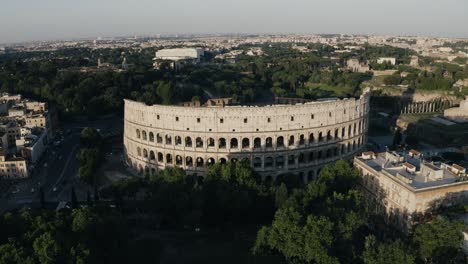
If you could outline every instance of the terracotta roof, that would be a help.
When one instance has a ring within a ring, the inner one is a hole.
[[[417,168],[413,165],[407,162],[406,162],[402,165],[408,168],[409,169],[413,169]]]

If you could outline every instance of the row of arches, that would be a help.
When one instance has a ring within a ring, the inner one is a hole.
[[[363,145],[360,137],[359,139],[349,143],[320,150],[304,151],[299,153],[282,155],[254,157],[251,163],[250,158],[243,158],[242,161],[247,162],[254,168],[271,168],[296,167],[305,164],[317,161],[325,160],[338,157],[355,151]],[[205,159],[202,157],[196,157],[176,155],[169,153],[156,152],[145,148],[136,147],[137,156],[155,164],[169,165],[171,164],[183,167],[203,167],[211,165],[217,162],[223,163],[227,162],[225,158],[221,158],[217,161],[212,157]],[[231,158],[232,161],[237,161],[237,158]]]
[[[309,135],[301,134],[296,137],[295,135],[273,137],[267,137],[263,139],[260,137],[256,137],[252,139],[247,137],[241,138],[236,138],[234,137],[229,139],[222,137],[216,139],[210,136],[206,141],[206,147],[210,148],[227,149],[250,149],[273,148],[296,147],[327,142],[344,139],[346,136],[350,137],[362,132],[362,121],[360,121],[357,126],[355,123],[346,127],[338,128],[324,132],[310,133]],[[161,134],[157,133],[155,138],[153,131],[148,133],[144,130],[136,129],[136,137],[139,139],[146,140],[160,144],[173,145],[172,137],[169,135],[162,136]],[[201,137],[197,137],[193,140],[190,136],[183,137],[179,136],[174,136],[174,146],[180,146],[200,148],[205,148],[205,141]]]

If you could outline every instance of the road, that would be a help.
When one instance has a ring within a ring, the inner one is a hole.
[[[3,195],[0,200],[0,212],[25,206],[31,207],[38,206],[40,202],[40,187],[44,191],[45,201],[48,202],[71,201],[71,190],[73,186],[79,200],[86,200],[86,193],[91,190],[91,187],[79,182],[78,175],[78,171],[79,165],[76,156],[79,150],[79,140],[81,130],[85,127],[92,127],[109,134],[121,132],[123,122],[121,118],[112,117],[108,119],[89,122],[85,122],[66,124],[62,127],[62,131],[71,131],[68,135],[63,136],[62,144],[58,146],[49,146],[47,150],[37,164],[30,178],[25,180],[18,181],[18,184],[10,188],[9,192]]]

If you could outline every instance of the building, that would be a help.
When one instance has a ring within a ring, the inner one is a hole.
[[[455,120],[460,121],[468,121],[468,97],[466,97],[465,100],[460,102],[460,106],[458,107],[451,108],[444,110],[444,117]]]
[[[1,110],[2,115],[0,119],[0,176],[4,178],[19,178],[28,177],[28,166],[37,162],[46,149],[48,139],[50,138],[52,133],[50,115],[46,103],[27,100],[21,98],[21,95],[16,95],[2,94],[0,98]]]
[[[141,173],[147,173],[174,166],[185,169],[189,173],[203,176],[207,166],[216,163],[225,163],[229,161],[243,161],[249,164],[267,180],[274,179],[280,174],[291,173],[299,175],[306,181],[314,179],[322,167],[339,159],[350,159],[366,145],[367,137],[370,92],[368,88],[359,98],[334,99],[294,104],[279,104],[263,106],[251,106],[215,104],[215,106],[195,107],[157,105],[148,106],[141,102],[125,100],[124,142],[127,165]]]
[[[165,62],[169,63],[172,68],[176,70],[183,66],[183,64],[187,63],[196,64],[201,62],[201,59],[204,54],[204,50],[200,48],[175,48],[173,49],[163,49],[156,52],[153,66],[156,68],[158,68]]]
[[[22,157],[20,157],[8,155],[2,150],[0,150],[0,178],[3,179],[28,178],[28,171],[26,159]]]
[[[443,163],[437,163],[425,161],[419,152],[412,150],[407,153],[385,152],[377,154],[370,152],[365,152],[354,158],[354,165],[359,171],[362,178],[361,184],[365,195],[378,213],[385,212],[389,220],[404,230],[409,228],[423,215],[442,206],[449,206],[458,203],[466,202],[468,198],[468,182],[465,168],[455,164],[450,165]]]
[[[361,62],[357,59],[353,58],[347,60],[347,68],[352,71],[355,72],[365,72],[370,71],[370,67],[367,63]]]
[[[396,58],[390,57],[381,57],[377,59],[377,63],[379,64],[388,63],[392,65],[396,65]]]

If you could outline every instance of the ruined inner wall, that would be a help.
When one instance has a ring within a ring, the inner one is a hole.
[[[340,158],[348,158],[365,146],[368,125],[369,93],[367,92],[358,99],[352,98],[339,100],[335,99],[292,105],[200,107],[190,107],[155,105],[148,106],[140,102],[125,100],[124,142],[128,164],[140,171],[144,170],[151,171],[170,166],[178,166],[202,176],[207,166],[216,162],[224,163],[229,160],[244,160],[262,174],[273,176],[287,172],[298,173],[309,179],[315,176],[318,170],[325,164]]]

